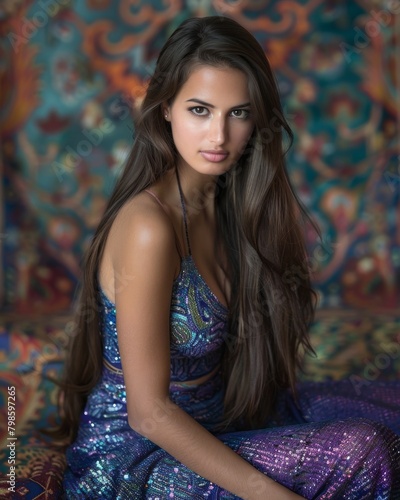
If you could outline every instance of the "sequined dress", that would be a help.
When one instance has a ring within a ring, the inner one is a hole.
[[[259,470],[307,499],[384,500],[400,498],[400,382],[365,384],[356,391],[350,382],[304,383],[299,386],[300,407],[296,406],[288,393],[282,393],[278,404],[280,424],[267,420],[261,429],[244,431],[233,428],[220,432],[220,424],[223,412],[224,387],[219,366],[228,334],[228,311],[211,290],[199,272],[191,254],[187,232],[189,255],[182,257],[180,272],[173,285],[170,315],[171,378],[169,398],[223,442]],[[94,499],[143,500],[186,499],[239,499],[235,495],[195,473],[153,442],[129,427],[127,417],[126,395],[117,339],[115,306],[99,288],[101,308],[101,332],[103,339],[103,370],[101,378],[91,393],[81,417],[78,437],[67,449],[67,467],[64,478],[65,498],[69,500]],[[192,386],[177,383],[201,377],[215,369],[216,373],[204,383]]]

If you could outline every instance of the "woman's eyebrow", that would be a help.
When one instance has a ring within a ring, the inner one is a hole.
[[[187,100],[184,102],[188,102],[190,101],[198,103],[211,108],[215,108],[215,106],[211,104],[196,98],[192,98]],[[242,107],[250,106],[251,103],[249,102],[245,102],[247,103],[239,104],[230,108],[231,109],[244,108]]]

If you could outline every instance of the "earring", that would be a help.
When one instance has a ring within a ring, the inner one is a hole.
[[[164,116],[165,116],[166,119],[168,116],[167,112]]]

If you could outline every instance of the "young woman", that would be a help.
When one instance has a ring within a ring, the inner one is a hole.
[[[279,499],[379,499],[400,498],[399,384],[368,388],[358,397],[346,383],[305,385],[295,390],[301,352],[311,350],[307,332],[314,310],[300,220],[305,213],[292,190],[284,165],[282,133],[292,134],[282,114],[277,87],[265,54],[253,36],[233,20],[217,16],[188,19],[173,33],[162,50],[137,123],[133,148],[87,253],[75,332],[66,365],[62,433],[70,439],[64,485],[67,499],[166,499],[170,498]],[[284,277],[289,270],[298,270],[298,286]]]

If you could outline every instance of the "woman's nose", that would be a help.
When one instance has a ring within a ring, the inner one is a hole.
[[[224,144],[226,137],[226,123],[224,117],[218,116],[213,116],[210,121],[209,130],[209,138],[210,142],[217,144]]]

